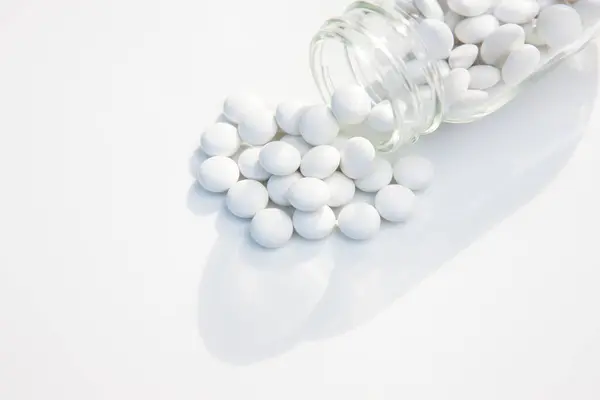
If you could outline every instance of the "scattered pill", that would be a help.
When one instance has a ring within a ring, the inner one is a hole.
[[[244,143],[255,146],[264,145],[273,139],[277,133],[278,128],[274,117],[270,111],[265,109],[261,110],[258,110],[247,116],[241,121],[238,128],[239,136]]]
[[[274,176],[270,177],[267,183],[267,191],[272,202],[280,206],[290,206],[290,204],[287,196],[290,186],[302,178],[301,174],[297,172],[293,173],[293,174],[285,176]]]
[[[428,188],[432,183],[434,176],[434,168],[432,163],[428,159],[418,156],[408,156],[399,159],[394,166],[394,177],[397,183],[405,187],[414,191],[422,191]]]
[[[265,107],[261,100],[258,97],[248,93],[238,93],[230,96],[225,100],[223,112],[227,119],[233,123],[238,124],[248,116],[258,111],[258,112],[263,111]]]
[[[538,48],[532,45],[527,44],[513,51],[509,55],[502,69],[502,78],[507,85],[517,85],[529,77],[535,70],[539,64],[541,58],[541,54]]]
[[[324,179],[332,175],[338,168],[340,164],[340,152],[334,147],[330,145],[323,145],[315,147],[306,153],[302,159],[300,169],[302,174],[306,177],[312,177],[322,179]]]
[[[371,128],[378,132],[383,133],[389,133],[393,132],[396,128],[396,122],[394,112],[391,103],[387,100],[374,106],[371,111],[367,119],[367,125]]]
[[[326,205],[313,212],[305,212],[297,210],[293,213],[293,225],[297,233],[302,237],[309,240],[320,240],[325,238],[333,232],[337,222],[335,214],[329,206]]]
[[[375,197],[375,206],[382,218],[391,222],[405,222],[413,213],[416,202],[416,197],[410,189],[400,185],[389,185],[380,190]]]
[[[582,20],[578,12],[570,6],[562,4],[558,4],[547,7],[541,11],[537,19],[536,25],[537,33],[542,40],[551,48],[558,49],[576,40],[583,32]]]
[[[295,136],[299,135],[299,125],[300,119],[306,108],[303,104],[298,102],[289,101],[287,102],[283,102],[278,105],[276,112],[276,120],[280,128],[287,134]]]
[[[204,132],[201,137],[201,147],[206,154],[210,156],[220,156],[229,157],[235,154],[238,150],[240,146],[240,137],[239,139],[237,128],[227,123],[220,122],[213,125]]]
[[[245,177],[253,180],[264,181],[268,179],[272,175],[264,169],[260,163],[259,159],[261,148],[259,147],[255,147],[253,148],[249,148],[245,150],[239,155],[238,160],[238,165],[240,173]]]
[[[456,37],[462,42],[466,44],[478,44],[482,42],[499,27],[499,22],[497,18],[492,15],[486,14],[478,16],[464,19],[456,25],[455,32]]]
[[[452,51],[449,57],[449,65],[451,69],[460,68],[467,69],[471,67],[475,62],[477,58],[479,53],[479,49],[476,45],[472,44],[466,44],[455,47]]]
[[[362,137],[355,137],[348,140],[341,151],[341,171],[350,178],[355,179],[359,179],[364,177],[371,173],[376,153],[374,147],[370,141]]]
[[[314,146],[329,144],[335,139],[339,132],[339,125],[334,115],[326,105],[317,105],[309,108],[304,112],[300,120],[299,131],[306,142]]]
[[[234,184],[229,190],[226,197],[226,203],[227,207],[232,214],[240,218],[251,218],[255,216],[257,212],[266,208],[267,207],[269,198],[267,190],[264,185],[257,181],[253,180],[243,180]]]
[[[343,234],[349,238],[355,240],[367,240],[372,238],[376,235],[380,228],[381,222],[381,218],[377,210],[372,206],[366,203],[353,203],[344,207],[340,212],[338,216],[338,226]]]
[[[478,65],[471,67],[468,71],[470,75],[469,89],[483,90],[491,88],[500,82],[501,78],[501,73],[499,69],[493,66],[489,65]]]
[[[328,185],[330,193],[330,197],[327,203],[330,207],[340,207],[349,204],[354,198],[356,190],[355,182],[340,172],[334,172],[334,174],[323,181]]]
[[[273,175],[284,176],[289,175],[297,171],[301,162],[301,156],[299,151],[293,146],[287,143],[279,141],[274,141],[267,144],[260,150],[259,157],[259,161],[264,170]]]
[[[290,203],[293,207],[301,211],[310,212],[315,211],[327,204],[327,203],[330,198],[330,193],[329,186],[323,181],[316,178],[306,177],[297,181],[290,186],[287,196]]]
[[[454,12],[459,15],[467,17],[473,17],[478,16],[485,13],[491,8],[493,4],[493,0],[448,0],[447,3],[448,7]]]
[[[291,238],[293,234],[293,225],[289,216],[283,210],[271,208],[258,211],[251,221],[250,228],[250,234],[256,243],[263,247],[270,249],[275,249],[284,246]]]
[[[484,40],[481,46],[481,60],[487,64],[502,67],[511,51],[523,46],[525,42],[525,30],[519,25],[509,23],[501,26]]]
[[[498,20],[504,23],[523,24],[531,21],[540,11],[540,4],[535,0],[502,0],[494,9],[494,14]]]
[[[198,181],[207,191],[218,193],[227,191],[239,180],[239,170],[237,164],[231,158],[220,156],[216,156],[208,159],[202,163],[198,171],[197,176]]]
[[[331,102],[331,109],[340,126],[341,125],[356,125],[362,123],[368,116],[372,107],[370,98],[366,91],[361,87],[356,85],[349,85],[337,89],[333,94]]]
[[[372,171],[369,175],[355,181],[356,187],[365,192],[376,192],[389,185],[393,177],[393,168],[389,161],[379,157],[374,160]]]

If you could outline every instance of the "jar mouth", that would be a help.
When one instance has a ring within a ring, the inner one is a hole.
[[[406,60],[422,58],[426,59],[427,55],[423,45],[414,42],[416,36],[412,31],[415,20],[407,14],[398,17],[375,5],[364,2],[357,2],[350,6],[343,18],[330,19],[313,38],[310,55],[312,75],[324,101],[329,104],[333,93],[337,88],[350,84],[362,85],[370,96],[374,105],[386,101],[392,105],[396,129],[385,134],[378,133],[370,138],[380,151],[392,151],[404,144],[414,142],[420,135],[434,130],[440,125],[443,106],[441,102],[442,97],[441,73],[434,63],[424,63],[425,84],[420,84],[412,79],[407,72]]]

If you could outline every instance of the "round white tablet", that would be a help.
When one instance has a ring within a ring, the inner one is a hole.
[[[206,154],[210,156],[222,156],[229,157],[235,154],[238,150],[240,146],[240,139],[238,135],[237,128],[232,125],[227,123],[219,122],[208,128],[201,136],[201,147]]]
[[[348,140],[341,151],[341,171],[347,176],[353,179],[359,179],[368,175],[372,172],[372,168],[376,153],[375,149],[370,141],[362,137],[355,137]]]
[[[303,238],[310,240],[319,240],[323,239],[331,234],[336,225],[336,217],[330,206],[324,206],[317,210],[312,212],[305,212],[296,210],[293,215],[293,224],[296,231]]]
[[[279,140],[282,142],[284,142],[289,144],[296,148],[300,153],[301,156],[303,156],[313,147],[305,141],[302,137],[298,136],[296,136],[286,135]]]
[[[243,180],[234,184],[227,193],[226,202],[227,207],[232,214],[240,218],[252,218],[257,212],[266,208],[267,207],[269,198],[267,190],[260,182],[253,180]]]
[[[297,171],[300,166],[301,160],[301,156],[298,150],[290,144],[279,141],[275,141],[267,144],[261,149],[259,156],[260,163],[265,170],[273,175],[284,176],[289,175]]]
[[[339,207],[344,206],[350,203],[354,197],[356,190],[354,181],[340,172],[333,172],[335,173],[323,181],[328,185],[330,192],[330,197],[327,203],[330,207]]]
[[[381,220],[379,213],[374,207],[366,203],[354,203],[346,206],[342,209],[338,217],[338,225],[342,233],[348,237],[355,240],[366,240],[370,239],[376,235],[380,228]]]
[[[263,145],[267,143],[273,139],[277,133],[278,127],[274,117],[270,111],[263,109],[246,116],[239,124],[238,131],[240,137],[243,142],[254,146]]]
[[[230,189],[239,179],[239,170],[237,164],[231,158],[220,156],[216,156],[208,159],[201,164],[197,174],[197,178],[200,184],[208,191],[218,193],[224,192]]]
[[[319,179],[309,177],[307,178],[303,178],[292,184],[288,191],[288,200],[293,207],[301,211],[310,212],[315,211],[325,205],[326,205],[330,197],[329,186],[323,181]]]
[[[303,178],[301,174],[297,172],[287,176],[273,176],[268,180],[267,184],[267,188],[269,195],[270,199],[276,204],[282,206],[289,206],[290,204],[287,195],[289,189],[292,184]]]
[[[536,29],[539,36],[548,46],[554,49],[558,49],[571,43],[581,36],[583,32],[583,25],[581,17],[575,9],[565,4],[556,4],[548,7],[542,10],[537,18]]]
[[[454,36],[450,27],[443,22],[435,19],[424,19],[416,26],[416,31],[420,38],[423,42],[427,50],[428,55],[431,60],[440,60],[448,58],[454,45]]]
[[[413,214],[416,202],[416,195],[409,189],[400,185],[388,185],[378,192],[375,198],[375,206],[382,218],[392,222],[404,222]]]
[[[332,142],[339,133],[339,125],[334,115],[326,105],[317,105],[308,108],[303,114],[300,120],[299,129],[300,133],[306,142],[314,146],[328,144]]]
[[[337,120],[340,125],[356,125],[362,123],[368,116],[372,108],[371,99],[363,87],[356,85],[348,85],[337,89],[334,91],[331,102],[331,109]]]
[[[374,106],[371,111],[367,119],[367,125],[371,128],[378,132],[384,133],[388,133],[393,132],[396,128],[396,124],[394,112],[391,103],[387,100]]]
[[[293,225],[291,219],[283,210],[273,208],[261,210],[255,214],[250,225],[250,234],[256,243],[263,247],[270,249],[275,249],[284,246],[291,238],[293,234]]]
[[[378,191],[387,185],[389,185],[393,177],[393,169],[390,162],[382,158],[377,158],[375,159],[371,173],[365,177],[357,180],[355,182],[357,188],[365,192],[369,192],[373,193]]]
[[[262,101],[255,95],[248,93],[238,93],[229,96],[225,101],[223,111],[228,120],[238,125],[247,116],[264,109],[265,107]]]
[[[245,178],[261,181],[266,180],[272,175],[264,169],[260,163],[259,158],[261,147],[255,147],[253,148],[249,148],[245,150],[239,155],[238,160],[238,166],[241,173]]]
[[[434,166],[428,159],[418,156],[408,156],[400,159],[394,164],[394,177],[397,183],[405,187],[414,191],[421,191],[427,189],[432,183],[434,176]]]
[[[313,148],[304,155],[301,163],[300,170],[305,177],[312,177],[322,179],[324,179],[332,175],[337,169],[340,163],[340,153],[335,147],[328,145],[321,145]]]
[[[300,119],[306,108],[304,104],[292,101],[287,101],[279,104],[276,111],[276,120],[281,130],[290,135],[299,135],[299,125]]]

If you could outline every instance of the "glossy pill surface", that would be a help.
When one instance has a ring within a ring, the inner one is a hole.
[[[232,214],[240,218],[252,218],[261,210],[265,209],[267,206],[269,197],[267,190],[260,182],[253,180],[243,180],[234,184],[227,193],[226,202],[227,207]]]
[[[293,226],[292,221],[288,215],[280,209],[271,208],[258,211],[251,221],[250,228],[250,235],[256,243],[263,247],[270,249],[274,249],[282,247],[290,240],[293,234]]]
[[[287,196],[290,203],[293,207],[301,211],[310,212],[315,211],[327,204],[330,197],[330,193],[329,186],[323,181],[316,178],[307,177],[299,180],[290,186]]]
[[[344,207],[340,212],[338,219],[338,227],[343,234],[353,240],[367,240],[373,238],[379,231],[381,223],[381,219],[377,210],[372,206],[366,203],[353,203]]]
[[[293,224],[296,231],[303,238],[310,240],[320,240],[325,238],[332,233],[337,223],[335,214],[329,206],[324,206],[313,212],[305,212],[296,210],[293,215]]]

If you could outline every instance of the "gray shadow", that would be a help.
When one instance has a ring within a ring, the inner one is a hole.
[[[246,237],[247,226],[221,212],[215,222],[220,236],[210,254],[200,288],[200,332],[208,351],[222,361],[237,365],[247,365],[281,354],[301,342],[336,336],[367,323],[499,222],[527,203],[546,187],[566,164],[581,138],[597,95],[597,49],[593,46],[579,55],[576,62],[564,63],[503,109],[473,124],[445,126],[407,151],[429,157],[436,164],[437,174],[434,186],[422,196],[418,214],[406,225],[384,225],[382,232],[372,241],[365,243],[352,242],[337,235],[322,243],[309,243],[297,238],[286,248],[276,251],[267,251],[254,246]],[[189,192],[188,204],[199,214],[204,214],[205,207],[194,206],[212,198],[197,187]]]

